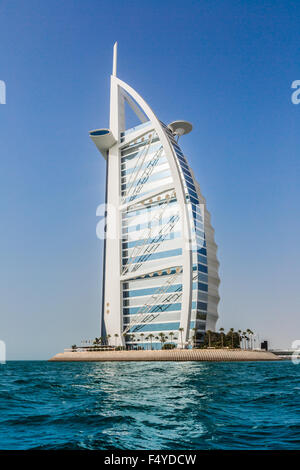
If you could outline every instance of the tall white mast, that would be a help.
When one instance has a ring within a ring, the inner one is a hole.
[[[112,75],[115,76],[117,75],[117,47],[118,43],[116,41],[113,48],[113,68]]]

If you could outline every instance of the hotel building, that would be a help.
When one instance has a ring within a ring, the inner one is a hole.
[[[185,121],[176,121],[168,125],[160,121],[149,106],[135,90],[117,77],[117,44],[115,44],[111,82],[110,107],[110,128],[90,131],[90,137],[106,160],[107,167],[106,184],[106,226],[104,246],[103,291],[101,326],[101,337],[108,337],[111,343],[128,347],[161,348],[164,342],[175,344],[179,349],[200,345],[206,330],[214,330],[218,318],[219,286],[217,247],[206,204],[192,170],[178,143],[178,138],[191,131],[192,125]],[[125,106],[130,106],[141,123],[135,127],[126,129]]]

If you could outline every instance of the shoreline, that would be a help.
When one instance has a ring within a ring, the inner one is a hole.
[[[281,359],[271,352],[233,349],[182,349],[175,349],[173,350],[161,350],[119,351],[102,351],[74,352],[70,351],[57,354],[48,360],[51,362],[121,362],[144,361],[179,361],[220,362],[264,361],[280,361]]]

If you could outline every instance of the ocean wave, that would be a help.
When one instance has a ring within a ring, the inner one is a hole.
[[[42,362],[15,362],[3,367],[0,379],[0,443],[2,449],[55,449],[59,450],[114,449],[295,449],[300,440],[299,411],[299,388],[300,368],[290,363],[159,363],[103,364],[99,363],[61,364]]]

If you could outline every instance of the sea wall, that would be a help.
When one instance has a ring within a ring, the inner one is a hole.
[[[277,356],[270,352],[260,351],[250,351],[234,349],[196,349],[184,350],[176,349],[174,350],[158,350],[152,351],[148,350],[134,351],[104,351],[74,352],[70,351],[56,354],[50,361],[97,361],[101,362],[114,361],[211,361],[215,362],[248,361],[269,361],[280,360]]]

